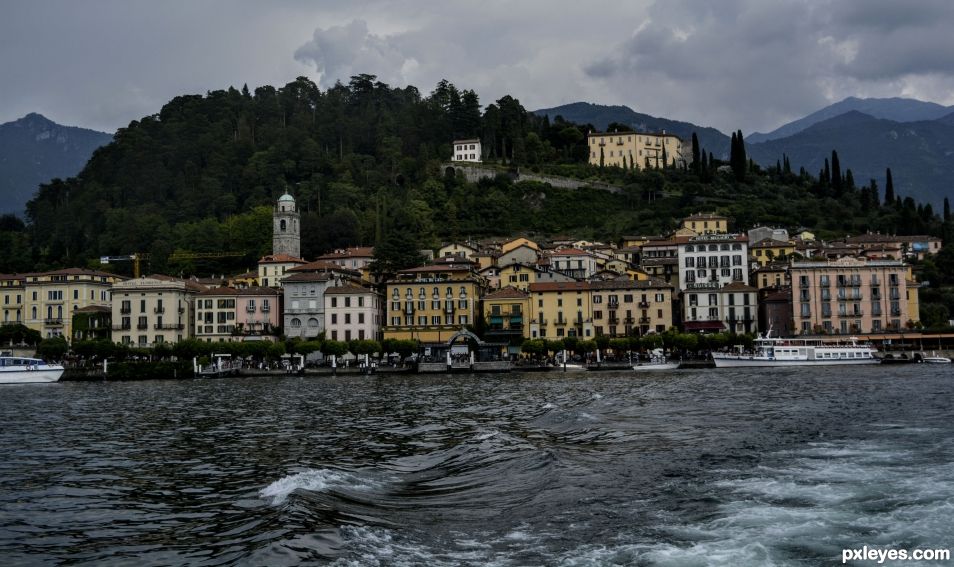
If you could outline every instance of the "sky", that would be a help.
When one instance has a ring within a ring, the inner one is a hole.
[[[8,0],[0,8],[0,124],[36,111],[59,123],[111,132],[138,118],[155,113],[174,96],[240,86],[281,85],[305,75],[324,88],[358,73],[368,73],[393,86],[414,85],[427,94],[443,77],[462,88],[476,90],[484,106],[509,93],[530,110],[578,101],[627,105],[638,112],[715,127],[723,131],[765,132],[847,97],[906,97],[954,105],[954,4],[948,0],[724,0],[524,1],[384,0],[317,1],[213,0]]]

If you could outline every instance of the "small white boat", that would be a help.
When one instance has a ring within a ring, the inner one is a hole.
[[[681,362],[675,361],[670,361],[664,354],[663,349],[654,349],[650,354],[649,360],[644,362],[638,361],[633,367],[634,370],[639,371],[669,370],[674,370],[679,368]]]
[[[925,363],[942,364],[947,364],[953,362],[950,358],[936,355],[936,352],[932,351],[932,355],[928,356],[922,352],[921,362]]]
[[[673,370],[678,369],[681,363],[677,362],[671,362],[665,359],[657,360],[653,360],[646,362],[640,362],[634,365],[633,369],[637,371]]]
[[[0,384],[10,384],[55,382],[59,380],[64,371],[64,367],[60,365],[51,365],[40,359],[10,356],[0,356]]]

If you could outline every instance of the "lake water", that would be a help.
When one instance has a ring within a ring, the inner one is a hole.
[[[834,368],[678,371],[638,376],[632,373],[270,378],[122,383],[71,383],[16,385],[0,387],[0,565],[493,565],[840,565],[843,547],[954,548],[954,367],[947,364]]]

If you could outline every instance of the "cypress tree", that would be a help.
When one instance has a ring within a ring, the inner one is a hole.
[[[852,191],[855,189],[855,184],[852,171],[850,168],[846,170],[844,185],[847,190]]]
[[[701,167],[700,158],[700,149],[697,134],[693,131],[691,140],[692,146],[692,166],[694,171],[699,172]]]
[[[827,187],[831,185],[831,172],[829,160],[826,158],[824,162],[824,167],[822,171],[822,180],[823,186]]]
[[[831,184],[836,195],[840,194],[843,187],[842,181],[842,177],[839,159],[836,151],[832,149],[831,166]]]
[[[601,145],[600,149],[599,166],[602,169],[604,167],[605,161],[605,156],[604,149]]]
[[[945,222],[951,220],[951,213],[949,199],[945,196],[943,203],[943,219]]]
[[[877,208],[880,206],[880,200],[877,183],[875,179],[871,179],[870,184],[871,198],[873,206]]]
[[[895,191],[894,191],[892,175],[890,168],[887,168],[886,173],[885,204],[892,204],[895,200]]]
[[[737,153],[738,149],[737,146],[737,141],[735,132],[732,132],[730,144],[730,150],[729,163],[733,170],[735,169],[737,160]]]

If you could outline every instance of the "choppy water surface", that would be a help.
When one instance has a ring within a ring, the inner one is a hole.
[[[954,367],[922,365],[906,367],[681,371],[649,376],[604,373],[473,376],[295,378],[133,383],[21,385],[0,387],[0,565],[197,565],[810,565],[840,563],[841,549],[865,545],[904,548],[954,547]]]

